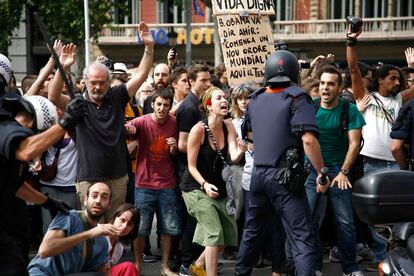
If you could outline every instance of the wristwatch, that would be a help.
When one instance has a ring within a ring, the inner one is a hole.
[[[348,176],[350,171],[348,170],[350,169],[342,169],[340,170],[342,173],[343,174],[346,176]]]

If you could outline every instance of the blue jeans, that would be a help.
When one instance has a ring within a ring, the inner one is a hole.
[[[135,188],[135,204],[140,210],[140,222],[138,232],[138,236],[147,236],[151,234],[152,222],[155,212],[157,212],[157,217],[160,221],[160,231],[162,235],[166,235],[175,236],[181,234],[181,223],[180,206],[179,206],[177,189],[174,188],[170,189],[161,189],[159,190],[153,189]]]
[[[391,161],[387,161],[368,157],[364,156],[364,175],[370,174],[374,172],[385,170],[399,170],[399,166],[397,162]],[[376,230],[374,226],[369,226],[370,231],[373,239],[375,253],[375,257],[374,262],[379,262],[384,260],[386,254],[387,244],[383,239],[379,237]]]
[[[318,234],[316,235],[317,241],[320,237],[319,232],[319,227],[324,217],[326,208],[327,200],[329,200],[331,205],[338,234],[338,245],[342,269],[345,274],[359,270],[356,260],[356,250],[355,246],[356,242],[356,234],[353,217],[352,200],[352,189],[341,190],[336,185],[329,188],[325,195],[316,193],[316,181],[317,175],[316,171],[312,169],[305,184],[307,194],[309,203],[314,220],[314,227]],[[321,270],[322,266],[323,254],[322,246],[319,240],[317,248],[317,270]],[[339,166],[330,166],[328,175],[330,179],[335,178],[339,172],[341,167]]]

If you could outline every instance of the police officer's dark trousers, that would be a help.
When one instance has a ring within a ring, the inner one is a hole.
[[[252,174],[250,190],[251,194],[250,201],[250,206],[247,211],[245,227],[236,262],[235,268],[238,275],[250,275],[259,254],[257,243],[259,240],[265,224],[270,222],[265,220],[266,202],[270,203],[277,215],[279,215],[288,238],[292,245],[293,253],[297,275],[315,275],[315,239],[312,227],[311,216],[310,211],[305,192],[295,195],[291,193],[282,185],[274,179],[278,169],[274,167],[255,166]]]

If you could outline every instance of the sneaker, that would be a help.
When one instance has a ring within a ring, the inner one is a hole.
[[[157,261],[157,257],[153,256],[154,255],[149,255],[143,254],[142,259],[143,262],[148,263],[152,263]]]
[[[331,247],[329,254],[329,258],[330,262],[337,263],[341,262],[340,261],[339,252],[338,247],[333,247],[332,249]]]
[[[362,245],[357,245],[357,258],[358,260],[358,256],[361,260],[368,260],[373,261],[375,258],[375,253],[366,245],[360,244]]]
[[[347,274],[343,273],[343,276],[364,276],[363,272],[361,271],[355,271]]]
[[[205,276],[207,275],[205,269],[202,267],[196,266],[194,262],[193,264],[191,264],[188,271],[190,272],[190,275],[195,276]]]
[[[318,270],[317,270],[315,274],[317,276],[323,276],[323,275],[322,271]]]
[[[188,268],[187,268],[183,265],[181,265],[179,269],[179,276],[191,276]]]
[[[217,271],[220,271],[224,266],[225,265],[221,262],[218,262],[217,265]]]

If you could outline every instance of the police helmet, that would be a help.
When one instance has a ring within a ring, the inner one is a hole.
[[[33,124],[33,130],[37,132],[42,131],[47,129],[58,122],[58,117],[57,110],[54,104],[46,98],[41,96],[4,96],[3,108],[10,112],[14,117],[21,111],[25,111],[32,115],[34,119]]]
[[[265,64],[264,71],[264,83],[267,85],[290,82],[297,84],[299,75],[299,64],[297,58],[290,51],[284,50],[278,50],[270,55],[267,60]]]
[[[0,74],[4,79],[6,83],[7,87],[9,85],[13,72],[13,68],[12,68],[10,60],[5,56],[2,54],[0,54]]]

